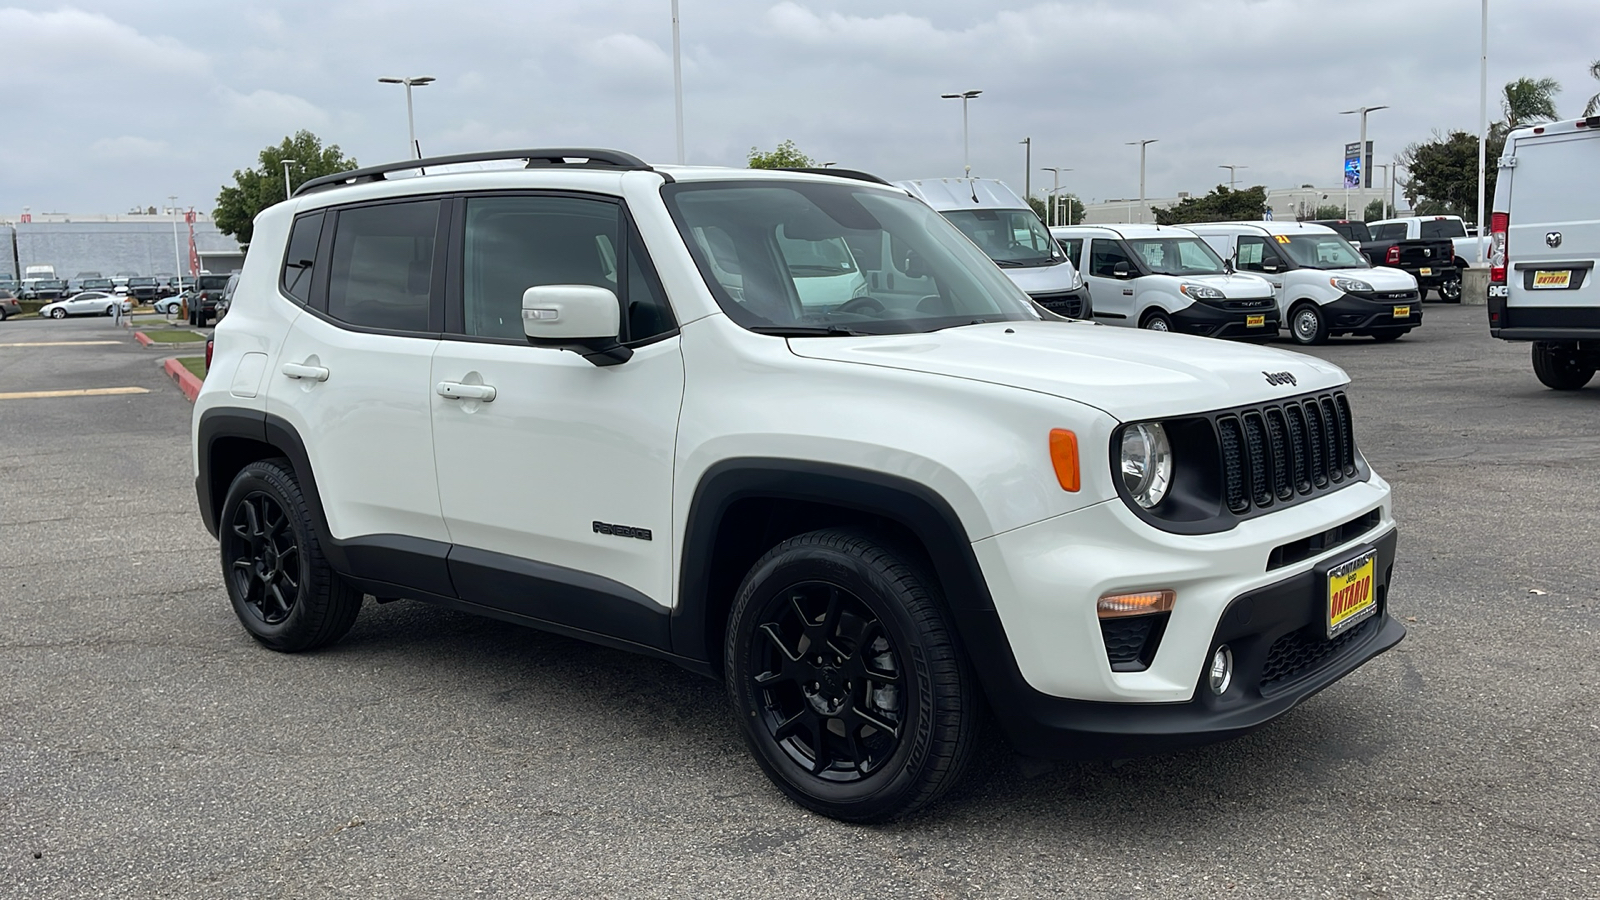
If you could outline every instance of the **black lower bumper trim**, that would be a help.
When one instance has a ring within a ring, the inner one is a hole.
[[[1280,318],[1275,302],[1269,299],[1267,305],[1258,308],[1238,309],[1225,309],[1200,302],[1196,302],[1183,309],[1170,313],[1174,332],[1220,338],[1241,337],[1265,340],[1278,336]],[[1248,323],[1251,316],[1261,316],[1263,324],[1251,327]]]
[[[1504,298],[1490,297],[1488,308],[1492,336],[1507,340],[1572,341],[1592,341],[1600,339],[1600,307],[1541,306],[1510,305]]]
[[[1287,637],[1316,643],[1324,614],[1326,565],[1235,598],[1223,615],[1208,647],[1228,644],[1235,658],[1234,685],[1221,697],[1210,694],[1198,672],[1194,698],[1187,702],[1154,704],[1093,702],[1054,697],[1036,690],[1022,677],[997,614],[992,610],[954,610],[955,620],[1000,726],[1019,753],[1052,758],[1101,759],[1141,756],[1231,739],[1260,728],[1402,641],[1406,628],[1388,614],[1388,591],[1397,537],[1393,530],[1371,545],[1377,550],[1376,570],[1378,611],[1369,622],[1303,670],[1285,669],[1280,657],[1274,664],[1273,681],[1263,690],[1262,679],[1275,645]],[[1356,555],[1354,550],[1332,558],[1341,562]]]
[[[1413,291],[1405,299],[1377,299],[1348,293],[1321,307],[1330,334],[1354,334],[1363,335],[1399,331],[1403,333],[1422,324],[1423,312],[1418,293]],[[1396,306],[1410,306],[1409,314],[1403,318],[1393,315]]]

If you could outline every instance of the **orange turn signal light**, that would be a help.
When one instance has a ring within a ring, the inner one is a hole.
[[[1080,479],[1078,445],[1075,433],[1065,429],[1052,429],[1049,436],[1050,457],[1058,482],[1063,490],[1070,492],[1080,491]]]
[[[1097,600],[1097,615],[1102,619],[1145,615],[1171,611],[1175,600],[1175,592],[1171,590],[1161,590],[1135,593],[1106,595]]]

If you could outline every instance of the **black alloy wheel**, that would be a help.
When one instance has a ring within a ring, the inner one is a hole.
[[[936,800],[958,780],[976,744],[981,703],[975,683],[945,623],[934,580],[926,575],[915,554],[898,552],[855,532],[824,530],[788,539],[758,561],[741,586],[730,617],[724,656],[727,687],[753,754],[774,783],[796,802],[828,816],[858,822],[884,821],[911,813]]]
[[[1462,281],[1458,278],[1443,282],[1438,289],[1439,296],[1442,301],[1452,303],[1460,303],[1462,295]]]
[[[279,459],[249,463],[234,477],[219,515],[222,570],[231,604],[242,625],[259,642],[272,649],[289,653],[312,649],[337,641],[350,629],[364,599],[330,568],[321,551],[311,512],[290,462]]]
[[[262,491],[257,491],[242,498],[234,509],[233,517],[223,537],[225,558],[231,560],[229,574],[233,594],[242,600],[247,609],[267,625],[278,625],[288,618],[299,598],[302,580],[300,548],[289,525],[288,515],[276,498]]]

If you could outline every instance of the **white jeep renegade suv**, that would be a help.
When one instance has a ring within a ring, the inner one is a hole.
[[[793,800],[837,818],[873,822],[919,809],[951,787],[971,755],[986,708],[1019,751],[1035,755],[1122,757],[1237,736],[1270,721],[1400,641],[1405,631],[1386,610],[1396,538],[1388,488],[1356,450],[1344,372],[1316,359],[1260,348],[1060,320],[1042,311],[954,227],[922,202],[865,174],[652,167],[622,152],[561,148],[409,161],[314,180],[261,216],[193,418],[195,483],[238,619],[259,642],[278,651],[307,651],[343,636],[366,595],[433,602],[656,656],[723,680],[756,760]],[[844,244],[864,283],[848,300],[801,289]],[[517,168],[450,171],[452,163],[517,160]],[[385,178],[426,165],[424,177]]]

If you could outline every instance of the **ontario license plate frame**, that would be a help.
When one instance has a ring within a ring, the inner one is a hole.
[[[1376,576],[1377,549],[1370,547],[1349,558],[1328,568],[1325,583],[1325,616],[1326,636],[1331,639],[1350,630],[1377,613]]]

